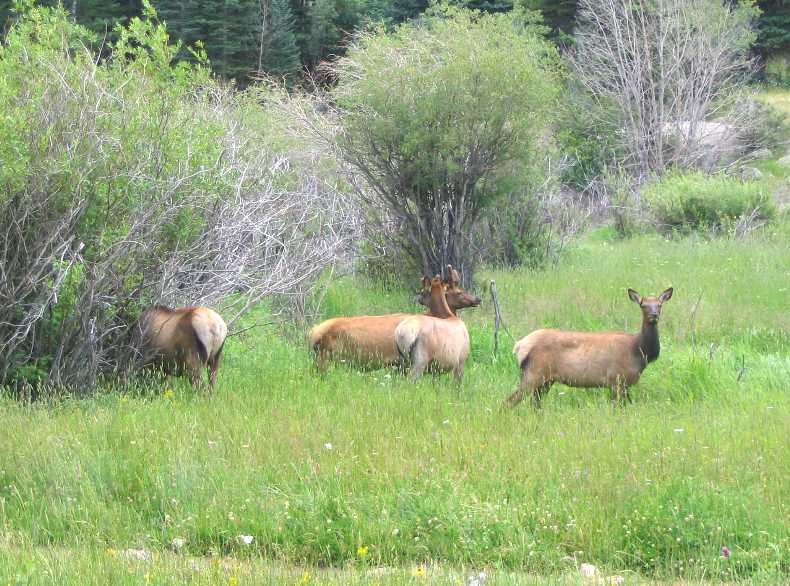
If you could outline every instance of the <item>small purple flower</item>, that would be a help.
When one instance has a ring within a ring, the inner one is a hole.
[[[726,546],[722,546],[721,551],[721,556],[725,558],[729,558],[731,556],[731,552],[729,548]]]

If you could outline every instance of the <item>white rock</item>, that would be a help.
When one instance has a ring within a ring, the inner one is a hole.
[[[149,562],[153,560],[152,554],[144,549],[126,549],[121,552],[120,557],[129,560],[137,560]]]
[[[741,170],[740,175],[741,179],[748,181],[753,180],[758,180],[763,177],[763,173],[759,169],[752,167],[745,167]]]
[[[579,571],[582,577],[587,578],[595,578],[599,573],[598,569],[594,565],[586,563],[582,563],[579,567]]]
[[[253,543],[254,539],[254,537],[250,535],[239,535],[238,538],[239,542],[245,545],[249,545]]]

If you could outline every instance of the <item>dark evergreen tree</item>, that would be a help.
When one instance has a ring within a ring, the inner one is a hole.
[[[576,23],[576,15],[578,7],[578,0],[522,0],[522,5],[529,10],[537,10],[542,13],[545,23],[550,29],[550,37],[561,43],[567,43],[572,42],[571,36],[573,33]]]
[[[757,3],[762,12],[758,20],[758,38],[755,47],[765,56],[775,52],[790,51],[790,0],[761,0]]]
[[[337,52],[342,35],[341,30],[338,25],[338,13],[336,0],[315,0],[311,10],[311,33],[309,37],[306,65],[314,66],[329,55]]]
[[[295,19],[290,5],[289,0],[270,0],[269,9],[269,17],[266,26],[262,51],[261,65],[264,72],[273,75],[292,79],[301,69],[300,54],[294,27]]]
[[[214,71],[227,78],[234,78],[244,83],[250,73],[256,69],[257,61],[257,45],[259,41],[260,21],[258,0],[157,0],[155,6],[160,18],[165,21],[171,36],[182,41],[185,46],[180,56],[184,58],[191,58],[186,46],[193,46],[198,42],[202,42]]]
[[[387,20],[397,24],[403,22],[416,18],[426,10],[428,6],[428,0],[392,0],[392,1],[386,14]]]

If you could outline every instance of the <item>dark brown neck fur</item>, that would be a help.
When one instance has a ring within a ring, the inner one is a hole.
[[[658,359],[660,351],[658,328],[656,323],[650,324],[647,319],[643,319],[641,331],[636,336],[636,349],[643,361],[643,368],[648,364]]]
[[[429,304],[429,314],[435,317],[446,319],[454,316],[455,315],[450,311],[442,286],[432,286],[431,291],[431,296]]]

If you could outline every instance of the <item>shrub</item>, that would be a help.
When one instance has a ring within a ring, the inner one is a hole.
[[[338,154],[367,185],[360,191],[372,211],[381,211],[381,222],[396,222],[403,235],[395,244],[405,243],[401,253],[415,258],[426,274],[438,273],[448,263],[463,269],[464,280],[471,278],[472,258],[465,240],[484,210],[506,193],[502,170],[514,165],[521,169],[542,158],[542,141],[556,109],[558,57],[556,51],[543,37],[543,29],[521,12],[488,15],[442,6],[416,24],[403,25],[391,33],[383,29],[359,37],[332,69],[339,82],[332,95],[342,131],[337,139]]]
[[[347,235],[343,227],[352,215],[338,196],[307,174],[293,173],[293,159],[270,149],[270,140],[260,129],[269,129],[255,95],[236,94],[214,81],[205,66],[174,62],[179,46],[169,45],[167,33],[146,2],[148,16],[115,31],[117,40],[106,59],[98,59],[91,32],[73,23],[62,9],[27,8],[0,45],[0,233],[7,236],[0,240],[0,385],[27,379],[90,390],[102,374],[115,372],[134,355],[125,335],[141,306],[149,304],[188,305],[225,301],[226,317],[233,318],[263,294],[303,292],[333,257]]]
[[[660,228],[685,232],[693,230],[736,230],[739,222],[769,222],[775,218],[777,211],[768,186],[762,182],[747,182],[722,175],[706,175],[698,172],[688,173],[671,173],[660,181],[646,186],[642,192],[643,201],[647,204]]]

